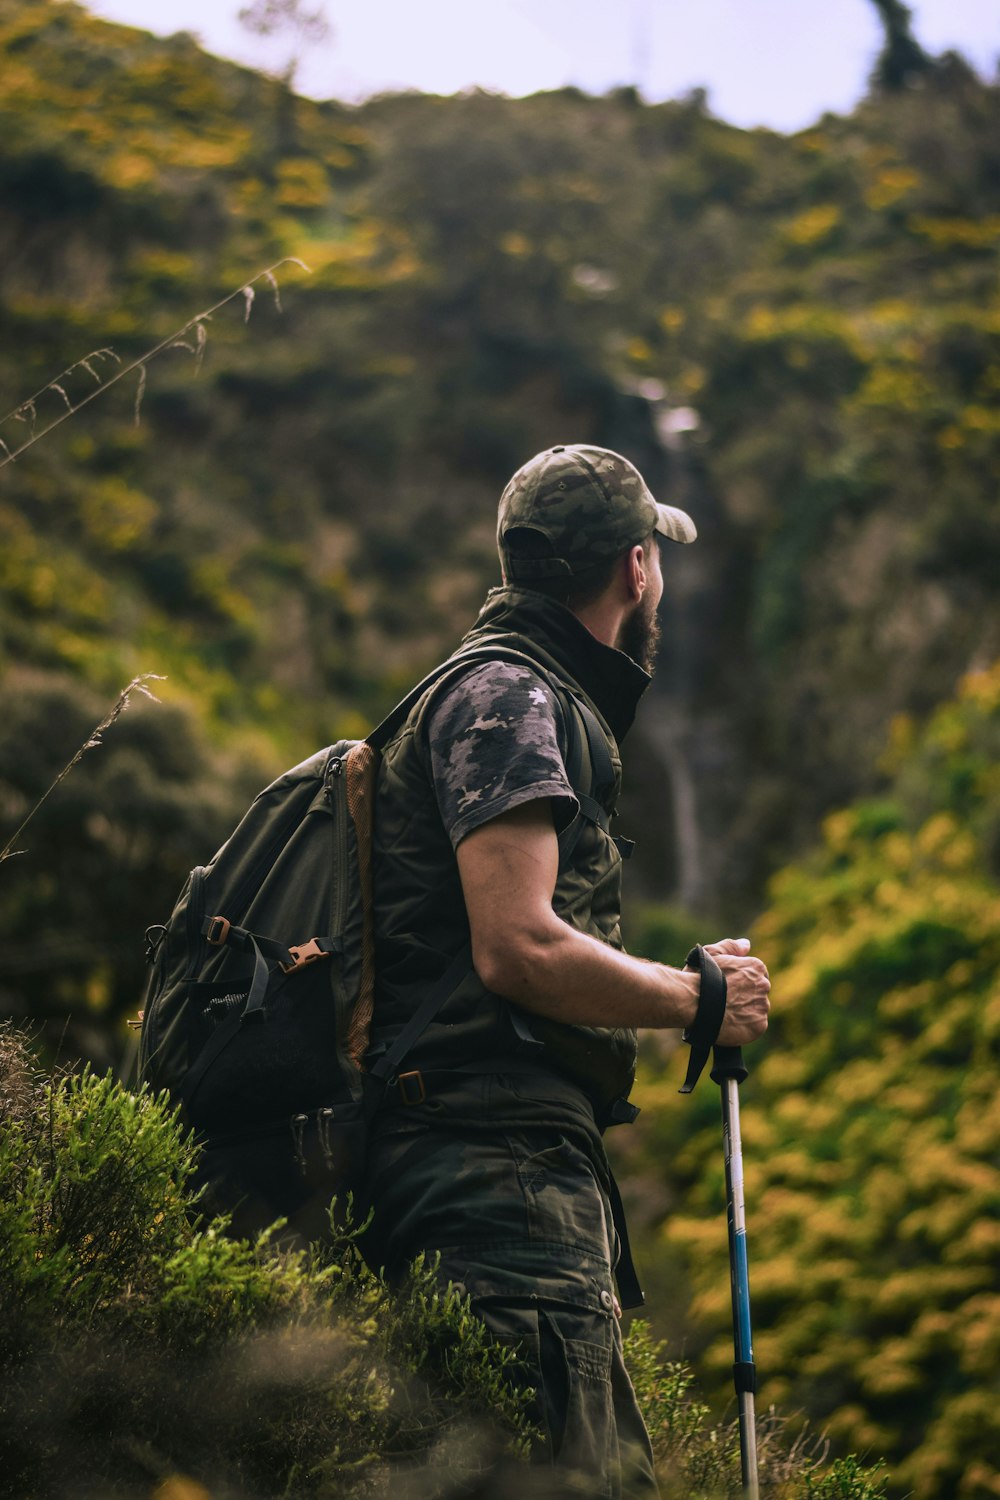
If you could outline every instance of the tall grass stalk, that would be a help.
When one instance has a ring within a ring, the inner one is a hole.
[[[148,686],[148,682],[166,680],[162,674],[144,673],[136,677],[123,689],[113,707],[95,728],[37,801],[0,851],[0,862],[27,852],[13,847],[33,818],[52,793],[89,751],[99,747],[103,742],[104,733],[114,725],[129,705],[132,696],[140,694],[155,702],[160,701]]]
[[[111,348],[98,349],[77,360],[0,420],[0,429],[13,420],[30,424],[29,436],[19,446],[12,448],[0,437],[0,470],[13,462],[38,441],[126,376],[136,372],[138,378],[134,407],[134,420],[138,425],[146,381],[146,366],[154,358],[169,348],[182,348],[194,355],[196,371],[200,369],[207,338],[207,324],[215,314],[237,298],[244,298],[244,322],[248,321],[257,283],[263,282],[273,290],[277,311],[282,311],[276,272],[288,265],[296,265],[311,275],[311,268],[297,257],[286,257],[257,273],[231,293],[209,308],[199,312],[153,347],[124,366],[119,357]],[[79,369],[86,370],[98,385],[80,400],[72,401],[62,382]],[[60,397],[66,409],[40,430],[37,426],[37,402],[50,393]],[[122,366],[108,379],[102,380],[96,363],[107,358]],[[193,335],[194,342],[189,342],[188,335]]]

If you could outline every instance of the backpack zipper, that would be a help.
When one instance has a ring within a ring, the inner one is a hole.
[[[344,876],[347,864],[347,832],[344,811],[345,795],[338,795],[333,782],[345,775],[344,758],[331,756],[326,775],[326,796],[331,811],[333,827],[333,871],[331,909],[331,937],[338,938],[342,936],[345,919],[346,882]]]
[[[288,840],[289,828],[295,826],[302,821],[301,815],[294,818],[290,813],[270,842],[265,851],[230,899],[228,905],[232,913],[230,919],[239,922],[245,910],[246,904],[259,887],[262,876],[271,866],[277,853]],[[329,764],[323,778],[329,800],[329,783],[330,767]]]
[[[196,866],[191,871],[189,896],[185,919],[185,932],[189,963],[182,982],[191,981],[196,975],[198,966],[201,962],[205,944],[201,932],[201,924],[203,919],[205,866]],[[158,988],[146,1009],[140,1033],[138,1065],[140,1078],[151,1058],[158,1052],[159,1042],[157,1025],[159,1017],[162,988]]]
[[[193,979],[202,960],[205,944],[201,929],[204,913],[204,885],[206,868],[202,866],[195,866],[191,873],[191,885],[186,916],[186,934],[190,963],[185,979]]]

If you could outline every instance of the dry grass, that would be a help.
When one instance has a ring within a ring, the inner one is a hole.
[[[255,285],[262,282],[272,290],[277,310],[282,312],[277,272],[287,265],[294,265],[311,274],[310,267],[296,257],[285,258],[263,269],[214,305],[198,313],[146,352],[124,365],[113,349],[107,347],[95,350],[75,361],[31,396],[22,401],[0,421],[0,431],[10,422],[28,424],[29,432],[25,440],[13,448],[0,436],[0,469],[13,462],[37,442],[131,373],[138,377],[133,409],[134,420],[138,425],[146,384],[148,363],[170,348],[183,348],[194,356],[196,373],[200,370],[208,335],[207,325],[214,315],[237,298],[244,299],[244,322],[248,322],[255,295]],[[66,388],[69,378],[81,370],[89,374],[96,383],[96,388],[74,402]],[[42,427],[38,428],[38,406],[49,398],[57,398],[65,409]],[[111,359],[121,367],[107,379],[102,379],[98,363]]]
[[[110,711],[94,729],[36,802],[0,851],[0,863],[28,851],[13,848],[15,844],[41,807],[52,793],[88,752],[102,746],[104,733],[115,724],[129,705],[133,695],[141,695],[155,702],[160,701],[148,686],[148,682],[166,680],[161,674],[145,673],[136,677],[124,688]]]

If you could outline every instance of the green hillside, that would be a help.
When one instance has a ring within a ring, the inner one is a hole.
[[[742,925],[760,907],[762,878],[810,841],[823,811],[877,785],[876,754],[892,711],[926,712],[964,672],[1000,651],[991,569],[996,555],[1000,325],[995,273],[1000,214],[996,93],[953,56],[937,62],[920,89],[881,95],[794,138],[734,129],[708,115],[702,97],[647,107],[628,91],[595,100],[571,90],[519,100],[391,96],[357,109],[294,99],[271,81],[204,55],[183,34],[163,41],[94,20],[71,3],[0,2],[0,197],[5,273],[0,303],[1,438],[11,452],[119,368],[108,356],[65,367],[108,347],[125,365],[284,256],[304,260],[279,271],[282,312],[264,278],[201,326],[146,367],[139,425],[135,373],[0,469],[4,729],[12,765],[3,801],[13,824],[49,771],[75,749],[75,728],[141,670],[166,674],[164,693],[194,740],[170,774],[178,798],[219,804],[212,831],[225,828],[246,787],[314,745],[363,728],[466,627],[496,570],[492,531],[498,489],[524,456],[560,437],[623,448],[697,516],[700,546],[668,558],[667,652],[631,750],[630,816],[645,827],[635,892]],[[78,886],[101,817],[127,852],[130,887],[155,916],[193,856],[151,866],[132,848],[151,833],[101,804],[87,764],[78,773],[76,830],[54,810]],[[99,909],[72,939],[85,971],[111,957],[110,1011],[131,1005],[140,975],[125,937],[105,932]],[[19,740],[43,700],[50,732]],[[35,848],[18,881],[47,879]],[[63,1007],[39,979],[33,997],[51,1013]],[[40,917],[18,940],[36,949],[47,932]]]
[[[494,507],[504,480],[531,452],[559,441],[592,441],[625,451],[698,521],[700,543],[667,555],[663,664],[629,743],[621,829],[643,833],[628,887],[631,946],[679,962],[688,939],[753,927],[774,976],[774,1027],[744,1091],[759,1354],[770,1396],[830,1426],[838,1445],[888,1454],[896,1487],[935,1500],[997,1493],[986,1442],[995,1340],[990,1195],[998,860],[995,713],[1000,541],[1000,93],[953,55],[927,61],[905,87],[890,72],[855,111],[790,137],[736,129],[711,116],[703,96],[649,106],[628,89],[597,99],[570,89],[528,98],[389,96],[356,108],[295,98],[273,81],[206,55],[184,34],[163,40],[103,23],[62,0],[0,0],[0,847],[133,677],[155,672],[160,705],[138,700],[50,796],[0,868],[0,1010],[36,1023],[45,1051],[120,1066],[143,981],[142,930],[164,917],[189,866],[211,854],[254,789],[322,743],[365,730],[466,628],[495,576]],[[653,1311],[719,1367],[725,1314],[714,1089],[679,1102],[650,1052],[642,1133],[621,1148],[647,1210],[648,1257],[667,1266]],[[133,362],[142,365],[74,414],[69,411]],[[696,1297],[687,1325],[675,1306],[686,1277]]]
[[[997,1356],[1000,1351],[998,1105],[996,1084],[1000,1035],[1000,666],[966,678],[957,699],[939,709],[923,733],[899,720],[887,762],[889,794],[828,816],[818,850],[777,877],[753,937],[771,966],[776,1005],[767,1037],[748,1057],[753,1075],[741,1089],[756,1357],[763,1376],[762,1401],[806,1412],[838,1441],[889,1458],[894,1493],[917,1497],[990,1496],[998,1486]],[[714,1330],[704,1364],[728,1383],[732,1354],[717,1089],[706,1082],[691,1101],[678,1097],[678,1059],[667,1071],[651,1050],[642,1087],[643,1124],[625,1159],[638,1183],[666,1176],[673,1203],[645,1256],[679,1258],[694,1291],[691,1313],[699,1343]]]

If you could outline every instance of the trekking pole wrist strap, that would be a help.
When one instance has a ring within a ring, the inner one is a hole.
[[[680,1092],[686,1094],[692,1092],[699,1079],[723,1024],[726,1008],[726,979],[719,965],[702,945],[696,945],[687,956],[684,966],[697,969],[700,977],[698,1008],[694,1022],[681,1034],[691,1049],[686,1076]]]

